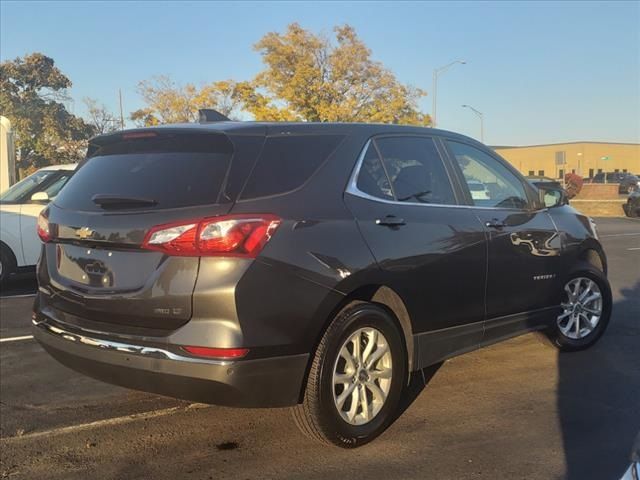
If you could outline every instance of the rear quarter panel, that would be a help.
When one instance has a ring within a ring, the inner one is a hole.
[[[247,345],[260,345],[266,348],[285,347],[292,353],[309,352],[314,346],[323,327],[347,294],[378,275],[379,269],[343,199],[344,191],[353,167],[366,138],[350,135],[303,187],[293,192],[268,198],[236,202],[231,213],[273,213],[284,219],[274,236],[240,281],[236,290],[236,302],[239,322]]]

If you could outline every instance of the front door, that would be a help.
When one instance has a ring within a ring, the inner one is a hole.
[[[357,220],[360,229],[380,268],[380,283],[391,287],[403,300],[411,317],[420,356],[417,364],[428,365],[450,355],[475,348],[482,338],[484,313],[485,278],[487,265],[486,235],[482,225],[472,210],[458,205],[458,197],[450,180],[450,172],[445,165],[431,137],[379,137],[370,142],[361,160],[357,175],[350,184],[345,201]]]
[[[549,315],[541,315],[541,310],[557,306],[559,264],[561,248],[559,235],[547,211],[535,209],[525,183],[500,159],[485,151],[465,143],[447,140],[447,145],[460,167],[466,183],[472,186],[468,192],[476,214],[486,228],[489,239],[489,261],[486,302],[487,314],[487,337],[501,337],[524,330],[537,328]],[[483,189],[476,188],[478,183],[482,183]],[[482,190],[482,194],[475,193]]]

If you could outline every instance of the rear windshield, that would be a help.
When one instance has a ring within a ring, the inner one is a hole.
[[[55,204],[63,208],[87,211],[99,211],[103,208],[91,200],[96,194],[124,198],[141,198],[153,201],[153,205],[135,207],[159,209],[183,207],[218,203],[220,193],[233,152],[232,143],[222,134],[180,134],[118,142],[98,149],[76,173],[56,198]]]
[[[260,156],[247,182],[241,195],[241,199],[248,199],[275,195],[295,190],[304,184],[319,168],[345,137],[340,135],[296,135],[294,136],[280,136],[267,138]]]

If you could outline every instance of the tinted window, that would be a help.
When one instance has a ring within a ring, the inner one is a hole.
[[[382,164],[372,141],[369,146],[366,152],[358,175],[357,186],[358,190],[374,197],[393,200],[393,196],[389,181]]]
[[[456,204],[455,197],[446,171],[438,152],[432,139],[417,137],[388,137],[375,140],[378,147],[384,163],[386,171],[391,181],[396,200],[403,202],[441,204]]]
[[[294,136],[286,136],[270,137],[266,140],[261,154],[247,182],[241,195],[242,199],[254,198],[268,196],[287,192],[300,187],[313,175],[335,149],[344,137],[335,135],[298,135]]]
[[[475,205],[486,207],[515,208],[527,208],[528,200],[522,182],[505,166],[499,160],[480,150],[465,144],[447,141],[461,169],[468,184],[480,182],[484,185],[485,191],[483,195],[477,195],[474,190],[469,192]]]
[[[173,137],[120,142],[100,149],[80,167],[59,194],[54,202],[61,207],[80,210],[102,210],[92,200],[93,195],[100,194],[148,199],[157,201],[156,206],[144,208],[163,209],[217,203],[220,190],[225,177],[232,153],[232,148],[226,137],[219,135],[183,135]]]

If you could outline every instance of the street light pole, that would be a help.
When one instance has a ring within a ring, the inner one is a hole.
[[[468,108],[474,112],[479,118],[480,120],[481,138],[481,142],[484,143],[484,120],[483,113],[479,111],[470,105],[465,104],[461,106],[464,108]]]
[[[456,60],[444,66],[437,68],[433,70],[433,83],[432,110],[432,114],[431,118],[432,122],[431,126],[436,127],[437,100],[437,88],[438,76],[443,73],[456,64],[466,64],[466,61],[460,60]]]

